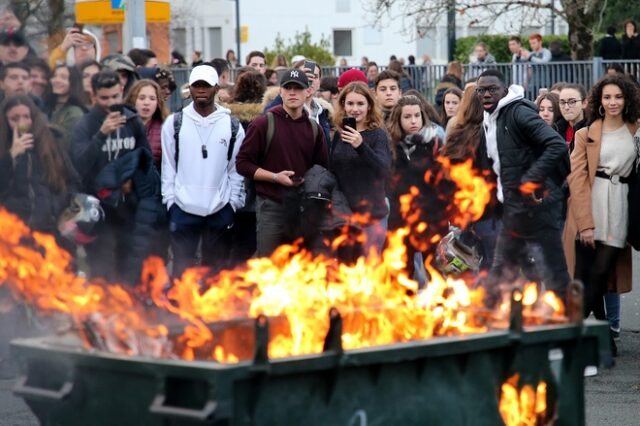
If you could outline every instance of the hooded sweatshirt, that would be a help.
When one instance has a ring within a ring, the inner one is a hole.
[[[500,176],[500,161],[496,136],[497,126],[497,120],[501,109],[510,104],[516,101],[524,98],[524,90],[522,86],[516,85],[511,85],[506,96],[500,99],[496,108],[492,113],[484,112],[484,122],[483,122],[486,138],[487,154],[493,161],[493,169],[497,177],[497,197],[500,202],[504,202],[504,198]]]
[[[71,142],[71,154],[73,163],[82,180],[83,186],[88,193],[95,195],[94,181],[95,177],[106,164],[137,148],[150,149],[147,139],[145,129],[136,112],[127,106],[123,112],[127,120],[124,126],[107,135],[101,134],[100,129],[107,114],[101,107],[95,106],[77,123],[73,131]]]
[[[183,111],[183,117],[179,135],[179,152],[177,169],[175,159],[174,122],[175,113],[168,117],[163,125],[161,137],[162,145],[162,191],[163,201],[169,209],[175,202],[184,212],[204,217],[217,212],[230,203],[234,211],[244,205],[244,180],[236,170],[236,156],[245,137],[243,128],[239,125],[231,159],[227,160],[229,143],[231,139],[231,115],[229,110],[217,104],[214,113],[204,117],[197,112],[191,102]],[[206,159],[203,155],[203,146],[206,147]]]
[[[328,152],[323,132],[320,128],[314,141],[313,136],[313,129],[306,111],[297,119],[292,119],[281,105],[268,110],[274,114],[274,133],[269,150],[265,156],[267,129],[267,116],[263,115],[255,119],[248,128],[246,140],[242,146],[237,159],[238,173],[252,180],[258,167],[274,173],[286,170],[294,171],[296,176],[303,177],[308,170],[317,164],[327,168]],[[284,187],[275,183],[263,181],[255,181],[256,194],[281,203],[283,195],[282,191]]]

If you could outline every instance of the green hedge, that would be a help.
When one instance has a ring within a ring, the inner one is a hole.
[[[481,35],[459,38],[456,41],[456,50],[455,55],[456,59],[465,63],[469,63],[469,56],[473,51],[475,44],[481,41],[487,44],[490,53],[495,57],[497,62],[504,63],[511,61],[512,55],[508,48],[508,41],[511,35]],[[548,47],[550,42],[557,40],[562,43],[562,47],[564,52],[570,55],[568,36],[564,35],[545,35],[543,38],[543,46]],[[600,41],[604,36],[604,34],[594,35],[594,54],[597,53]],[[528,40],[528,36],[519,36],[523,41],[523,45],[526,49],[530,49]]]

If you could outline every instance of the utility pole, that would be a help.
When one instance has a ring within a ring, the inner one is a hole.
[[[144,49],[148,47],[146,31],[146,19],[145,0],[127,0],[125,15],[125,23],[123,26],[123,52],[125,53],[134,48],[140,48]]]
[[[452,62],[455,58],[456,42],[456,21],[455,17],[456,13],[455,6],[455,0],[448,0],[447,9],[447,28],[448,50],[448,60]]]
[[[236,55],[237,63],[241,64],[241,38],[240,15],[240,0],[235,0],[235,4],[236,26],[236,42],[237,46]],[[243,64],[246,65],[248,64]]]

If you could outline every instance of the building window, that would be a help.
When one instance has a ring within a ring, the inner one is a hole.
[[[120,39],[120,34],[116,31],[111,31],[106,33],[106,38],[109,51],[108,51],[110,54],[115,53],[121,50],[120,43],[119,45]]]
[[[208,53],[207,57],[212,59],[213,58],[218,58],[223,56],[222,47],[222,36],[220,27],[207,27]]]
[[[349,0],[336,0],[336,12],[339,13],[349,13],[351,10],[350,3],[352,2]]]
[[[334,55],[339,56],[352,56],[352,30],[333,30],[333,45]]]
[[[187,42],[187,33],[185,28],[175,28],[172,33],[172,45],[173,49],[178,51],[182,53],[182,54],[186,54]]]

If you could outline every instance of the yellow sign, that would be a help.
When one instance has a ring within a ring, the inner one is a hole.
[[[249,27],[247,26],[241,26],[240,31],[240,37],[241,43],[247,43],[249,38]]]
[[[76,0],[75,7],[76,22],[87,24],[112,24],[123,23],[125,19],[125,9],[112,9],[112,0]],[[169,0],[154,0],[152,1],[145,1],[145,6],[146,20],[148,23],[155,22],[170,22],[171,17]]]

